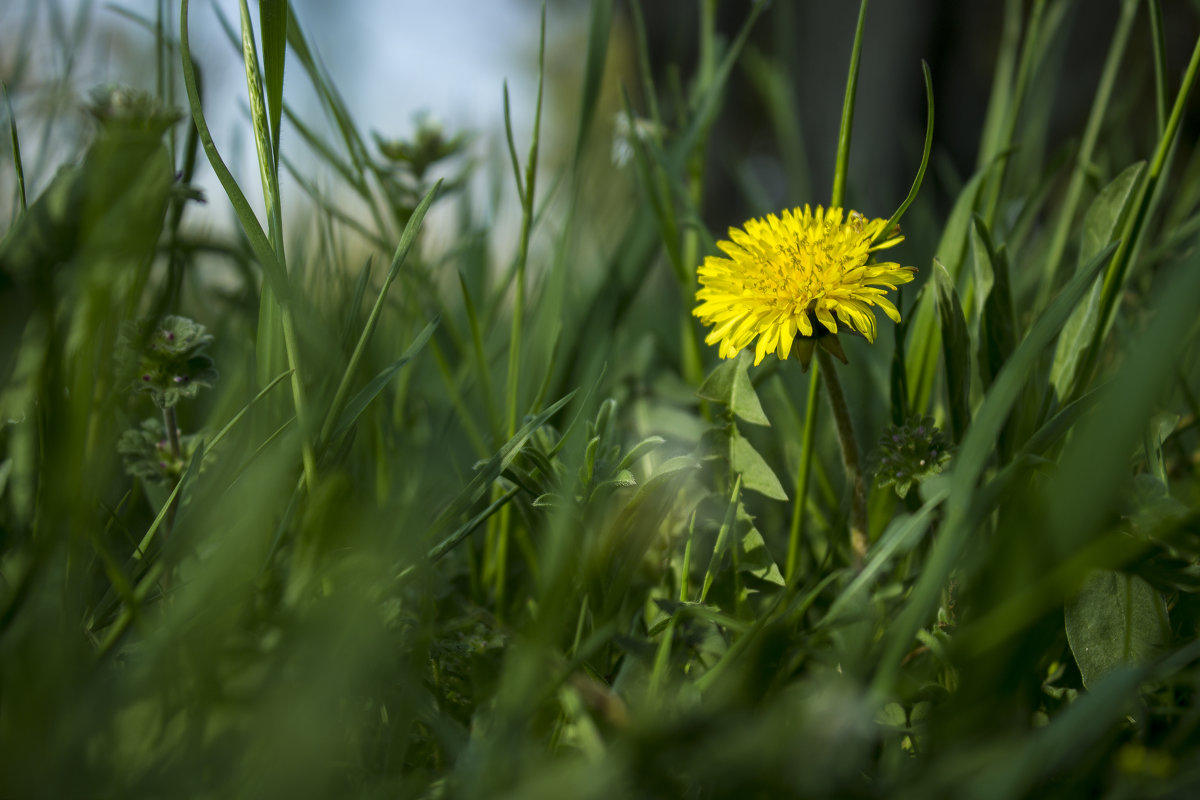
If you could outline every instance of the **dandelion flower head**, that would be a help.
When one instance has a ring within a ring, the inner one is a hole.
[[[726,256],[708,256],[697,271],[701,287],[696,296],[698,304],[692,313],[712,328],[705,341],[710,345],[719,344],[719,356],[730,359],[757,339],[754,364],[759,364],[768,353],[787,359],[797,336],[814,337],[838,333],[840,325],[858,332],[873,343],[876,333],[875,305],[896,323],[900,321],[899,311],[885,295],[888,290],[913,280],[915,269],[890,262],[869,263],[874,253],[894,246],[904,240],[896,229],[883,236],[886,219],[870,219],[852,210],[847,216],[840,207],[810,209],[808,205],[746,222],[743,227],[729,229],[730,240],[716,243]]]

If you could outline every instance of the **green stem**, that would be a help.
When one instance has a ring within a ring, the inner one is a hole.
[[[526,269],[532,228],[535,216],[535,195],[545,68],[546,7],[543,2],[541,13],[541,25],[538,64],[538,80],[532,136],[526,165],[523,189],[519,171],[516,175],[522,202],[522,222],[516,266],[514,307],[511,324],[506,392],[507,438],[511,439],[516,434],[519,393],[519,382],[526,286]],[[497,614],[501,614],[504,597],[508,540],[511,523],[511,506],[505,505],[500,511],[499,528],[494,551],[494,583]],[[499,496],[503,489],[497,484],[493,490],[493,497]],[[516,156],[514,151],[513,158],[516,167]]]
[[[168,443],[172,458],[172,466],[181,464],[183,458],[176,411],[173,406],[163,409],[164,425],[166,429]],[[173,528],[178,502],[177,493],[170,501],[165,522],[164,534],[169,534]],[[183,479],[181,474],[179,480]]]
[[[861,563],[866,554],[868,523],[866,495],[860,456],[847,403],[831,357],[821,346],[816,348],[820,369],[825,377],[824,383],[835,420],[842,451],[847,481],[851,489],[850,543],[856,566]]]
[[[831,206],[840,207],[844,204],[846,179],[854,114],[855,100],[867,5],[867,0],[861,0],[850,64],[838,141],[838,146],[831,200]]]
[[[808,394],[800,460],[794,491],[794,501],[789,536],[789,544],[786,565],[786,580],[790,585],[798,563],[800,543],[803,537],[807,491],[814,449],[814,436],[818,407],[817,397],[820,381],[820,366],[812,368]]]

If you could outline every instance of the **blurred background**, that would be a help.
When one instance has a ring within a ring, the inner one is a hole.
[[[341,3],[298,0],[292,6],[360,127],[389,139],[411,136],[417,115],[424,113],[450,131],[472,131],[474,153],[481,159],[503,153],[503,85],[507,81],[517,142],[528,140],[535,91],[538,3],[527,0],[446,0],[437,3],[375,0]],[[977,134],[986,111],[995,56],[1004,32],[1004,4],[951,0],[889,0],[872,4],[865,33],[850,175],[850,202],[871,215],[886,216],[904,196],[918,162],[926,112],[920,62],[930,63],[937,109],[934,158],[923,207],[940,209],[976,167]],[[749,49],[732,76],[724,107],[712,131],[708,176],[705,221],[715,233],[769,209],[827,200],[856,3],[774,2],[750,33]],[[153,82],[153,32],[133,19],[154,20],[156,0],[39,2],[35,0],[0,1],[0,77],[15,96],[30,190],[34,196],[75,144],[62,138],[64,126],[40,128],[38,120],[69,118],[81,136],[88,128],[79,103],[95,85],[140,75]],[[247,120],[244,76],[217,13],[237,25],[236,0],[192,3],[192,49],[205,74],[210,122],[219,147],[241,179],[256,171]],[[1076,3],[1056,34],[1069,37],[1063,68],[1032,78],[1055,97],[1055,115],[1044,127],[1050,153],[1069,145],[1062,132],[1081,130],[1119,8],[1116,0]],[[583,0],[554,0],[547,5],[548,77],[544,157],[549,163],[567,158],[578,104],[589,4]],[[679,75],[690,75],[698,58],[698,2],[644,2],[652,74],[658,87],[679,87]],[[618,1],[597,136],[611,138],[622,83],[640,105],[628,5]],[[1111,114],[1120,115],[1132,107],[1152,116],[1150,96],[1150,39],[1142,15],[1126,63],[1142,65],[1147,74],[1122,78]],[[1169,71],[1178,76],[1196,33],[1195,2],[1164,3]],[[311,87],[291,68],[285,96],[317,131],[329,131]],[[736,35],[750,4],[747,0],[726,0],[717,4],[717,24],[727,41]],[[0,212],[11,214],[13,175],[0,174]],[[229,213],[209,205],[209,219],[191,217],[189,224],[230,225]],[[221,194],[203,158],[197,182],[211,198]],[[303,146],[285,132],[284,148],[303,164]],[[783,66],[791,85],[772,85],[770,65]],[[178,4],[166,3],[173,31],[178,29]],[[779,125],[795,133],[791,141],[778,141]],[[1130,141],[1125,145],[1146,153],[1149,143]],[[257,180],[245,181],[254,202]]]

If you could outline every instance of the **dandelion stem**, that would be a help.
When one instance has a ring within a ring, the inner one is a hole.
[[[818,346],[816,350],[819,364],[835,421],[842,450],[847,480],[851,488],[850,542],[856,565],[860,565],[867,551],[867,537],[868,525],[866,495],[859,452],[848,407],[832,359],[822,347]]]

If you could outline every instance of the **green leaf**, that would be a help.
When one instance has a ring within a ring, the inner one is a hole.
[[[1110,571],[1097,571],[1086,579],[1078,595],[1066,604],[1064,613],[1067,638],[1080,670],[1084,685],[1089,688],[1107,674],[1122,665],[1147,663],[1168,640],[1170,631],[1165,604],[1160,594],[1141,578]]]
[[[616,470],[621,471],[626,470],[639,459],[660,447],[666,440],[660,436],[650,436],[638,443],[625,454],[617,465]]]
[[[730,460],[732,471],[741,475],[744,487],[776,500],[786,501],[788,497],[774,471],[746,439],[734,430],[730,438]]]
[[[941,319],[942,339],[945,361],[948,400],[954,443],[961,441],[970,419],[971,362],[971,342],[959,297],[949,274],[941,263],[935,258],[933,280],[937,290],[938,306]]]
[[[1122,227],[1131,207],[1131,203],[1145,167],[1145,162],[1139,162],[1127,168],[1101,191],[1089,208],[1085,216],[1079,254],[1079,265],[1087,263],[1099,250],[1113,241]],[[1050,373],[1050,381],[1060,401],[1069,396],[1073,389],[1076,370],[1082,353],[1094,334],[1098,318],[1101,282],[1097,281],[1089,293],[1085,302],[1076,309],[1067,323],[1057,345]]]
[[[747,351],[741,351],[736,358],[722,361],[707,377],[696,393],[702,398],[723,404],[738,417],[752,424],[766,426],[770,425],[748,374],[751,358]]]
[[[741,553],[738,563],[738,569],[761,584],[763,583],[781,587],[787,585],[777,564],[766,547],[766,543],[761,533],[754,525],[754,518],[747,513],[743,505],[739,502],[737,519],[739,524],[745,527],[745,532],[741,538]]]

